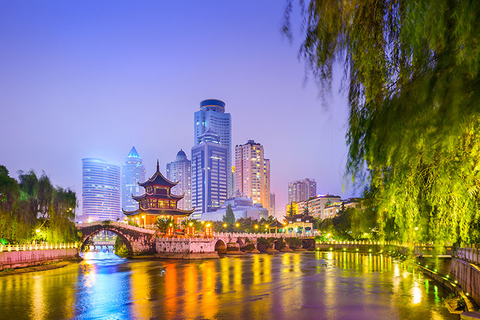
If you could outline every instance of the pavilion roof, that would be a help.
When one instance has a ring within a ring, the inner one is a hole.
[[[276,219],[274,222],[269,225],[269,228],[282,228],[285,226]]]
[[[150,185],[154,185],[165,186],[170,188],[173,187],[179,183],[177,182],[173,182],[164,177],[161,173],[159,169],[159,163],[157,159],[157,170],[153,176],[149,179],[146,181],[142,183],[138,183],[140,186],[145,187]]]

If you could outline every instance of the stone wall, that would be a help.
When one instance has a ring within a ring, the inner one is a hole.
[[[0,252],[0,270],[11,268],[27,267],[30,266],[39,265],[47,262],[58,261],[68,259],[76,258],[78,255],[78,250],[75,248],[53,249],[42,250],[22,251]]]
[[[454,279],[458,281],[458,283],[461,287],[465,293],[468,293],[470,297],[474,300],[477,305],[480,305],[480,268],[477,266],[468,262],[459,259],[453,258],[450,265],[450,271],[452,274]]]
[[[174,253],[210,253],[215,252],[215,244],[217,240],[203,239],[196,239],[186,238],[188,239],[180,238],[157,238],[156,245],[156,249],[157,253],[163,253],[167,252]]]

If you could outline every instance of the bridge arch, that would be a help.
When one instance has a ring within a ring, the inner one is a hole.
[[[111,231],[121,238],[123,243],[126,245],[129,256],[155,253],[155,237],[156,231],[127,225],[119,222],[92,222],[94,223],[78,224],[77,228],[82,232],[81,247],[82,248],[87,240],[92,236],[103,230]]]
[[[216,251],[220,254],[226,254],[227,250],[227,246],[223,239],[218,239],[215,243],[215,251]]]
[[[82,238],[80,246],[81,251],[83,251],[86,243],[87,243],[88,239],[89,239],[103,230],[110,231],[114,233],[119,237],[120,237],[122,241],[125,245],[127,249],[128,255],[128,256],[132,256],[134,255],[134,251],[132,245],[125,235],[120,232],[115,228],[110,228],[107,226],[103,226],[103,228],[95,228],[98,230],[93,231],[89,231],[82,235]]]

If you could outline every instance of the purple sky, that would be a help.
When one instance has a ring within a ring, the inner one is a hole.
[[[33,169],[39,174],[44,170],[56,185],[73,188],[81,201],[81,158],[94,157],[121,164],[134,143],[150,175],[154,173],[157,157],[164,173],[166,163],[174,160],[176,154],[182,147],[190,160],[193,141],[193,113],[199,109],[199,101],[212,98],[223,100],[232,116],[233,147],[252,139],[264,145],[266,157],[271,159],[271,192],[275,192],[277,211],[283,209],[287,201],[287,182],[308,177],[316,179],[318,194],[330,192],[345,197],[358,195],[351,186],[342,192],[347,151],[345,140],[347,117],[347,98],[338,94],[338,85],[334,87],[326,109],[322,106],[314,80],[305,81],[305,65],[297,59],[300,37],[299,11],[294,12],[295,39],[292,45],[281,35],[284,0],[204,1],[97,1],[0,1],[0,134],[1,138],[0,161],[17,178],[17,171]]]

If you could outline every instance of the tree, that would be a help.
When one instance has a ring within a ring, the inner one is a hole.
[[[233,225],[235,222],[235,216],[232,209],[231,205],[229,204],[227,208],[226,213],[223,217],[223,222],[227,223],[229,225]]]
[[[160,218],[156,220],[155,224],[158,230],[163,233],[166,234],[169,228],[173,228],[173,230],[176,230],[177,229],[177,225],[176,220],[171,217],[167,217],[169,218]]]
[[[392,222],[398,238],[405,241],[470,241],[473,223],[480,218],[479,202],[480,192],[480,136],[480,63],[480,22],[480,5],[479,1],[429,0],[399,0],[361,1],[312,0],[300,1],[305,20],[304,38],[300,53],[324,92],[330,89],[334,65],[338,62],[344,69],[344,88],[348,89],[350,111],[347,138],[349,149],[347,168],[355,182],[369,184],[372,190],[372,206],[377,209],[377,219],[381,236],[385,238],[387,222]],[[293,8],[292,1],[288,1],[285,28],[286,36],[292,36],[289,17]]]
[[[309,216],[309,211],[308,206],[305,206],[303,211],[303,215],[308,216]]]
[[[293,217],[296,213],[296,203],[293,203],[293,201],[292,201],[289,206],[288,204],[287,216],[289,217]]]

